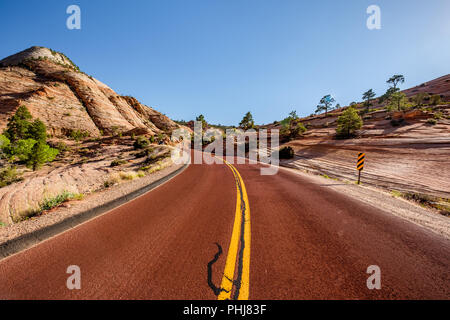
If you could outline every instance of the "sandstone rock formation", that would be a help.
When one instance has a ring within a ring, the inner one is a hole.
[[[50,134],[54,136],[64,136],[75,130],[87,131],[92,136],[98,136],[102,133],[116,133],[139,132],[154,135],[163,131],[168,132],[179,127],[176,123],[157,111],[138,102],[135,98],[120,96],[106,85],[80,71],[78,67],[65,55],[43,47],[32,47],[0,61],[0,131],[4,129],[8,119],[20,105],[26,105],[33,116],[41,119],[47,126]]]

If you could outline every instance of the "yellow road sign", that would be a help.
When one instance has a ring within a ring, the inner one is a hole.
[[[359,153],[357,163],[357,170],[362,171],[364,167],[365,153]]]

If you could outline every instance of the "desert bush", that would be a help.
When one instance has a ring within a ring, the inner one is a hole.
[[[82,194],[77,194],[66,191],[63,191],[63,192],[53,197],[44,199],[40,206],[41,211],[44,211],[49,210],[58,206],[65,202],[69,201],[70,200],[79,200],[83,199],[84,195]]]
[[[133,146],[136,149],[143,149],[147,148],[150,144],[150,141],[146,138],[144,136],[140,136],[134,141]]]
[[[0,188],[22,180],[22,179],[17,171],[15,167],[11,167],[9,166],[0,170]]]
[[[442,119],[443,115],[443,113],[441,112],[437,112],[434,114],[434,118],[437,119]]]
[[[149,156],[153,153],[154,149],[152,148],[147,148],[140,152],[137,152],[135,155],[136,158],[140,158]]]
[[[390,122],[390,124],[394,127],[400,126],[404,121],[404,119],[402,118],[398,119],[399,120],[395,119],[392,119]]]
[[[427,121],[427,124],[434,125],[438,124],[437,123],[437,120],[433,118],[429,118]]]
[[[294,150],[289,146],[284,146],[286,147],[282,147],[279,151],[279,158],[282,159],[290,159],[294,157]]]
[[[419,92],[421,93],[417,93],[414,97],[413,95],[412,100],[414,102],[416,106],[420,107],[424,104],[425,100],[428,100],[429,98],[429,97],[428,93],[423,92]]]
[[[280,122],[281,126],[280,133],[281,140],[285,142],[296,138],[300,136],[307,131],[307,128],[300,122],[297,123],[298,116],[296,115],[295,110],[288,115],[290,116],[284,119]]]
[[[171,152],[169,151],[166,152],[161,154],[153,154],[151,155],[146,159],[144,163],[148,165],[149,164],[151,164],[163,159],[171,156]]]
[[[441,100],[441,96],[437,94],[430,96],[430,104],[433,105],[437,105],[441,103],[442,102]]]
[[[132,171],[127,171],[129,172],[120,172],[119,174],[121,179],[124,180],[132,180],[139,176],[138,175],[136,172]]]
[[[54,147],[60,151],[60,152],[64,152],[69,150],[70,149],[68,145],[67,147],[67,144],[61,141],[58,141]]]
[[[304,125],[303,123],[297,123],[297,125],[294,125],[292,130],[292,134],[296,137],[301,135],[307,131],[307,129]]]
[[[90,133],[87,131],[76,129],[78,130],[71,130],[70,135],[69,133],[69,138],[74,139],[72,140],[78,141],[82,140],[90,136]]]
[[[122,165],[127,163],[127,161],[126,160],[116,159],[112,161],[110,165],[112,167],[114,167]]]
[[[159,142],[157,143],[162,144],[164,141],[166,137],[166,135],[162,133],[160,133],[157,135],[156,142]]]
[[[110,175],[108,179],[104,182],[104,187],[107,188],[108,188],[114,185],[119,183],[120,181],[120,176],[117,174],[112,174],[114,175]]]
[[[137,172],[137,176],[140,178],[144,177],[146,175],[144,171],[140,170]]]
[[[389,99],[389,103],[387,106],[387,110],[390,111],[400,111],[405,110],[408,108],[407,103],[408,101],[405,94],[401,92],[396,92],[392,94],[391,95]]]

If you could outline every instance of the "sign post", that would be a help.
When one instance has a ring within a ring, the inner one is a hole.
[[[364,166],[365,153],[359,153],[357,161],[358,179],[358,186],[360,183],[361,171],[363,170]]]

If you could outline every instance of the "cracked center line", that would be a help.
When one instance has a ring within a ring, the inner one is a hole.
[[[217,298],[220,300],[227,300],[231,299],[238,300],[248,300],[249,294],[250,253],[250,242],[251,238],[250,227],[250,210],[248,198],[244,182],[237,169],[232,165],[223,159],[221,159],[232,171],[236,182],[237,196],[235,217],[232,235],[229,247],[224,273],[221,284],[222,290]],[[235,288],[233,293],[233,284]]]

